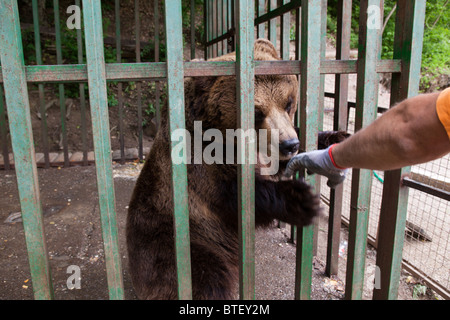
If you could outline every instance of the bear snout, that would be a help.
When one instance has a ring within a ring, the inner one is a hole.
[[[295,155],[298,152],[300,145],[299,139],[295,138],[293,139],[286,140],[280,143],[279,149],[281,154],[286,157],[291,157]]]

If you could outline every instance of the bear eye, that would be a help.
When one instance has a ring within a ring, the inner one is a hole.
[[[285,111],[288,113],[290,113],[292,106],[292,102],[290,101],[286,104]]]
[[[288,113],[290,113],[291,109],[292,109],[292,105],[293,101],[291,100],[293,100],[291,96],[290,98],[289,96],[288,101],[285,107],[285,111]]]
[[[265,120],[265,116],[264,114],[261,110],[257,109],[255,109],[255,123],[259,123],[263,122],[264,118]]]

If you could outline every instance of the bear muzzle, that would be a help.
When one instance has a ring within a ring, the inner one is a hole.
[[[298,139],[294,137],[294,139],[285,140],[280,143],[279,148],[281,155],[288,158],[292,157],[297,154],[298,151],[300,147],[300,143]]]

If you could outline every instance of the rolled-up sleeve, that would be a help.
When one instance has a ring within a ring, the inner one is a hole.
[[[446,131],[449,138],[450,140],[450,88],[447,88],[439,94],[436,104],[436,110],[440,121],[444,127]]]

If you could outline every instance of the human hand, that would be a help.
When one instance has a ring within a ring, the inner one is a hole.
[[[334,163],[331,152],[334,145],[331,145],[326,149],[307,152],[298,154],[291,159],[287,165],[284,175],[287,177],[291,177],[294,173],[302,168],[306,168],[309,173],[314,173],[322,175],[328,178],[327,184],[330,188],[334,188],[345,180],[348,169],[337,167]]]

